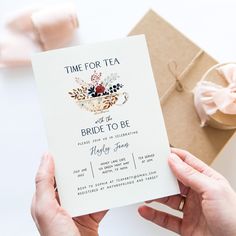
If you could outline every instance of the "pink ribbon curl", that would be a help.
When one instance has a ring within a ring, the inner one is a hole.
[[[0,67],[6,67],[25,66],[31,64],[31,58],[32,54],[37,52],[60,48],[69,44],[73,39],[74,34],[78,26],[78,22],[77,13],[74,4],[68,2],[66,3],[57,4],[29,8],[20,10],[12,14],[6,22],[4,30],[0,38]]]
[[[230,64],[226,64],[221,66],[216,69],[221,76],[228,82],[228,86],[224,87],[209,81],[202,81],[198,82],[194,90],[194,104],[199,117],[201,121],[201,127],[205,126],[207,121],[209,120],[209,116],[214,115],[218,110],[225,114],[236,115],[236,64]]]

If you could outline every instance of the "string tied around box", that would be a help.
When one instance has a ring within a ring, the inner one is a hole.
[[[189,64],[185,67],[183,71],[179,73],[178,69],[178,65],[176,61],[175,60],[171,60],[167,65],[168,66],[168,70],[172,75],[175,80],[167,90],[162,96],[161,95],[160,101],[162,105],[173,91],[174,90],[181,93],[181,92],[186,91],[186,87],[183,85],[182,81],[190,71],[196,64],[204,52],[203,50],[199,50],[199,51],[192,59]]]

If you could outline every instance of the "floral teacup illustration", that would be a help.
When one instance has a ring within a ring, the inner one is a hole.
[[[123,84],[115,82],[119,77],[115,72],[105,78],[104,80],[101,79],[102,73],[97,73],[95,70],[90,79],[91,83],[87,83],[77,77],[75,82],[79,83],[79,87],[72,90],[69,94],[76,102],[80,107],[88,111],[97,113],[99,112],[103,112],[107,110],[114,105],[122,105],[127,102],[128,98],[128,94],[125,92],[121,92],[122,88],[124,87]]]

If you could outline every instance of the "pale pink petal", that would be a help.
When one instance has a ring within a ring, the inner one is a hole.
[[[32,16],[32,21],[34,25],[43,48],[45,50],[53,49],[62,47],[71,42],[73,36],[76,28],[78,27],[78,22],[75,10],[71,5],[65,5],[67,6],[61,5],[63,6],[56,6],[48,8],[42,9],[41,11],[35,12]]]
[[[4,67],[21,66],[30,65],[31,63],[31,57],[32,53],[40,51],[40,49],[38,45],[33,42],[30,38],[21,34],[11,32],[4,36],[6,37],[2,39],[0,43],[0,67]]]

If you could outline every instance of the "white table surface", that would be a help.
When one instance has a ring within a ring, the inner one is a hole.
[[[31,200],[34,189],[34,178],[41,155],[48,149],[34,80],[31,68],[20,68],[12,70],[0,69],[0,191],[0,235],[5,236],[29,236],[38,235],[30,215],[30,208]],[[80,43],[86,43],[106,40],[124,37],[144,14],[151,7],[209,53],[221,62],[234,61],[236,57],[236,31],[235,27],[236,17],[235,11],[236,7],[236,0],[175,0],[102,0],[98,1],[86,0],[76,0],[78,11],[80,26],[78,37]],[[160,235],[165,236],[174,234],[144,221],[137,215],[136,206],[130,206],[111,210],[105,218],[99,231],[102,236],[149,236]],[[35,0],[0,0],[0,26],[3,26],[3,17],[5,13],[38,2]],[[236,178],[236,174],[232,174],[235,168],[231,168],[228,176],[231,180]],[[236,150],[230,149],[226,152],[228,156],[236,156]],[[222,161],[219,169],[227,167],[228,162]]]

